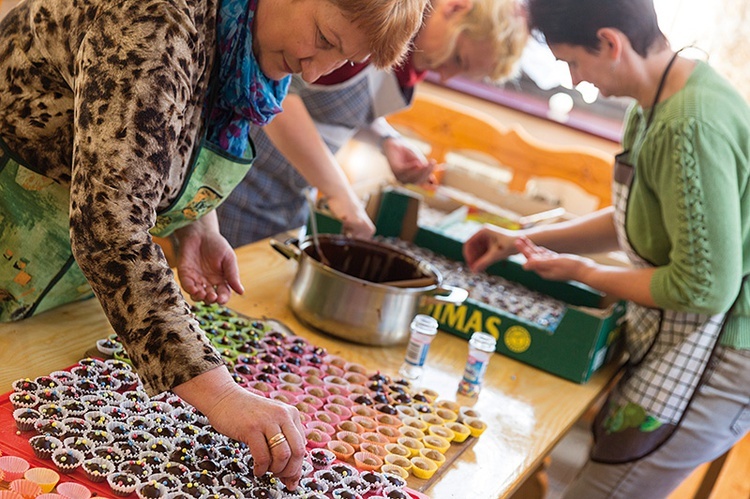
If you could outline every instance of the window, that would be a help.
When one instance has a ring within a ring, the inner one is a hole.
[[[443,84],[434,74],[427,77],[429,81],[534,115],[563,123],[576,129],[615,141],[620,141],[622,121],[630,99],[626,98],[602,98],[595,87],[587,82],[573,88],[566,64],[555,60],[545,45],[532,40],[527,47],[521,60],[519,76],[502,84],[480,83],[462,78],[455,78]],[[661,27],[674,49],[692,45],[701,49],[687,56],[707,58],[705,54],[710,54],[710,63],[750,99],[750,49],[747,44],[750,33],[750,3],[745,0],[655,0],[655,6]]]

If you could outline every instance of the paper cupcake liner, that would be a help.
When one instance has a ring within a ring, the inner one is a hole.
[[[354,372],[348,372],[342,376],[346,381],[352,385],[363,385],[368,382],[368,378],[363,374],[358,373]]]
[[[92,428],[96,429],[105,430],[108,423],[112,421],[111,417],[99,410],[90,410],[84,414],[84,419],[91,424]]]
[[[363,428],[363,432],[369,432],[374,431],[378,424],[372,417],[367,416],[360,414],[351,416],[351,420],[359,425]],[[369,410],[370,409],[363,406],[359,406]],[[352,412],[356,414],[356,409]],[[371,413],[374,415],[374,411]]]
[[[67,427],[61,421],[48,419],[43,417],[34,422],[34,429],[40,434],[54,437],[60,439],[64,438],[67,431]]]
[[[83,464],[85,457],[83,453],[79,451],[65,448],[63,447],[53,452],[52,457],[53,462],[61,473],[70,474]]]
[[[308,477],[300,479],[299,485],[295,492],[297,493],[299,497],[307,498],[314,494],[318,494],[324,497],[329,488],[328,484],[317,480],[313,477]]]
[[[425,447],[437,450],[442,453],[446,453],[450,446],[450,442],[445,438],[435,435],[427,435],[422,441]]]
[[[41,494],[42,490],[39,484],[24,478],[20,478],[10,482],[10,489],[18,493],[26,499],[32,499]]]
[[[481,413],[472,407],[468,406],[460,406],[458,413],[458,421],[461,422],[467,417],[472,418],[481,418]]]
[[[450,429],[454,434],[453,442],[457,443],[461,443],[465,441],[471,434],[470,428],[463,424],[464,423],[454,422],[446,423],[446,428]]]
[[[401,436],[409,437],[410,438],[421,441],[425,436],[425,432],[411,426],[403,426],[399,428],[398,427],[398,431]]]
[[[62,420],[62,422],[66,428],[66,437],[76,436],[80,436],[84,435],[87,431],[91,430],[91,425],[86,421],[82,418],[69,416]]]
[[[136,494],[141,499],[160,499],[166,496],[169,492],[166,486],[154,480],[150,480],[140,483],[136,488]]]
[[[389,443],[393,443],[396,442],[391,440],[384,435],[376,431],[367,431],[361,435],[363,442],[368,442],[383,446]],[[402,437],[396,437],[397,439]]]
[[[47,468],[35,467],[36,468],[31,468],[24,473],[24,478],[39,485],[42,493],[46,494],[51,492],[60,479],[60,475],[53,470]]]
[[[360,444],[360,450],[374,454],[379,457],[384,458],[388,453],[384,446],[370,442],[364,442]]]
[[[380,472],[372,471],[364,471],[360,473],[359,478],[363,481],[368,484],[370,493],[375,493],[379,492],[383,488],[385,481]]]
[[[62,482],[57,486],[56,491],[58,494],[62,495],[68,499],[90,499],[93,493],[84,485],[74,482]]]
[[[68,413],[69,417],[76,417],[83,418],[85,413],[88,411],[88,406],[80,400],[68,398],[60,401],[60,405],[66,409]]]
[[[359,451],[362,440],[361,434],[349,431],[341,430],[336,433],[335,437],[337,440],[345,442],[349,444],[353,447],[355,451]]]
[[[335,435],[336,431],[335,427],[327,423],[317,420],[312,420],[305,426],[309,429],[317,429],[332,436]]]
[[[140,480],[134,475],[122,473],[113,473],[107,476],[107,482],[115,495],[120,496],[126,496],[132,494],[140,483]]]
[[[345,373],[344,368],[335,365],[329,364],[322,364],[319,366],[324,377],[335,377],[342,378]],[[345,386],[350,383],[346,382],[344,383],[339,383]]]
[[[104,338],[96,341],[96,346],[97,350],[103,354],[109,356],[113,356],[117,352],[123,349],[122,344],[116,343],[108,339]]]
[[[303,385],[303,378],[298,374],[294,372],[285,372],[279,374],[279,379],[282,383],[296,385]]]
[[[11,490],[1,490],[0,488],[0,499],[24,499],[22,495],[15,491]]]
[[[401,405],[396,405],[396,411],[398,412],[399,418],[403,421],[404,418],[409,417],[418,417],[418,413],[415,409],[410,406],[403,404],[399,404]]]
[[[330,470],[338,476],[340,480],[342,480],[350,476],[356,476],[359,474],[357,469],[352,465],[345,462],[336,462],[331,465]]]
[[[362,496],[366,496],[371,489],[371,485],[363,480],[361,478],[359,475],[347,477],[342,480],[342,485],[354,493],[359,494]]]
[[[21,378],[13,381],[11,385],[14,392],[24,391],[28,391],[32,392],[40,388],[38,384],[29,378]]]
[[[389,426],[394,428],[398,428],[404,425],[401,419],[397,416],[386,414],[377,414],[374,418],[376,422],[380,425],[385,426]]]
[[[335,426],[337,431],[346,431],[358,434],[361,434],[365,432],[365,430],[362,426],[355,422],[350,420],[345,420],[347,421],[342,421]]]
[[[39,400],[37,396],[33,393],[28,391],[18,391],[20,392],[15,392],[10,395],[9,399],[14,409],[23,408],[31,408],[35,407],[39,404]]]
[[[288,383],[280,381],[277,387],[277,391],[286,392],[298,396],[304,394],[304,390],[301,384]],[[284,374],[289,374],[288,372]]]
[[[360,451],[354,453],[353,457],[355,462],[356,467],[360,470],[365,471],[371,471],[378,470],[383,464],[383,459],[376,455],[365,451]]]
[[[90,454],[92,457],[96,457],[110,461],[115,465],[124,460],[125,457],[122,451],[114,447],[109,445],[99,446],[94,447]]]
[[[446,426],[440,425],[433,425],[428,428],[428,434],[431,435],[443,438],[450,443],[455,439],[455,432],[454,432]]]
[[[406,478],[398,474],[384,474],[383,476],[386,482],[384,485],[384,489],[390,487],[402,488],[406,486],[407,482]]]
[[[23,474],[28,470],[30,466],[28,461],[20,457],[14,456],[0,456],[0,471],[2,471],[4,475],[4,481],[9,482],[23,477]]]
[[[179,477],[178,477],[161,472],[152,475],[150,479],[158,482],[167,489],[167,493],[176,491],[182,486],[182,482]],[[229,484],[224,483],[225,486]]]
[[[404,487],[390,486],[385,488],[384,488],[381,494],[385,497],[389,499],[412,499],[412,496],[402,489]]]
[[[319,470],[314,473],[313,477],[316,482],[326,485],[328,491],[337,485],[341,478],[335,473],[328,469],[322,469],[324,470]]]
[[[420,419],[425,422],[428,426],[439,425],[443,425],[445,422],[445,420],[436,414],[432,413],[420,413]]]
[[[85,461],[82,466],[84,472],[87,478],[94,483],[100,483],[105,481],[108,475],[116,471],[116,466],[110,461],[100,458],[90,458]]]
[[[406,447],[400,444],[396,443],[389,443],[384,446],[384,448],[388,453],[402,456],[407,458],[411,456],[411,451]]]
[[[288,391],[275,390],[269,394],[269,398],[282,402],[289,405],[295,405],[298,400],[298,396]]]
[[[245,497],[242,491],[234,487],[225,485],[219,485],[221,486],[214,487],[212,497],[215,496],[220,499],[241,499]],[[298,496],[288,496],[296,498]]]
[[[478,438],[487,428],[487,424],[483,421],[477,417],[468,416],[464,416],[462,423],[467,426],[472,436]]]
[[[350,419],[352,415],[352,412],[350,408],[344,405],[337,404],[333,403],[328,403],[323,406],[323,410],[330,414],[333,414],[337,416],[339,421],[344,420]]]
[[[402,435],[395,426],[381,425],[376,428],[376,433],[381,435],[387,439],[388,443],[396,443],[399,437],[403,436]]]
[[[29,408],[19,408],[14,410],[12,414],[17,427],[20,431],[25,432],[34,430],[36,422],[42,417],[36,410]]]
[[[354,454],[354,450],[353,446],[345,442],[336,440],[332,440],[326,444],[326,448],[335,454],[337,458],[343,461],[347,460]]]
[[[434,449],[424,448],[419,451],[419,455],[412,459],[412,463],[418,457],[424,458],[429,460],[435,463],[438,468],[444,464],[446,460],[446,456],[438,451]]]
[[[411,469],[413,465],[409,458],[393,454],[387,454],[384,459],[384,464],[386,464],[400,467],[408,473]]]
[[[54,437],[46,435],[37,435],[30,438],[29,443],[36,457],[40,459],[47,460],[51,459],[53,452],[63,446],[62,441]]]
[[[339,485],[330,491],[330,496],[334,499],[340,499],[344,498],[351,499],[362,499],[363,497],[362,495],[352,491],[344,485]]]
[[[317,410],[312,415],[314,421],[320,421],[329,425],[334,426],[340,422],[342,418],[336,414],[332,412],[325,410]]]
[[[305,430],[305,434],[308,448],[320,448],[324,447],[331,439],[330,435],[316,428],[309,428]]]

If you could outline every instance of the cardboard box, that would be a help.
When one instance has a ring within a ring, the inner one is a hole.
[[[448,213],[463,212],[465,220],[480,223],[490,223],[511,229],[522,229],[541,223],[549,223],[567,216],[565,209],[544,200],[532,198],[521,193],[509,192],[504,185],[489,175],[460,168],[451,168],[442,171],[439,185],[433,188],[424,188],[414,185],[403,187],[422,196],[423,204],[431,208]],[[461,221],[448,219],[452,223]]]
[[[449,304],[426,305],[424,311],[437,319],[441,330],[468,340],[474,331],[486,331],[497,338],[497,352],[577,383],[585,383],[594,372],[617,354],[619,350],[620,330],[625,310],[624,302],[618,301],[580,283],[547,281],[535,273],[522,270],[522,258],[513,257],[490,267],[487,271],[562,301],[566,304],[562,318],[554,327],[546,328],[509,313],[470,298],[461,306]],[[432,229],[418,226],[416,220],[419,203],[425,201],[414,193],[404,189],[388,187],[370,197],[368,208],[377,228],[376,234],[385,237],[397,237],[454,260],[462,261],[462,241],[452,238]],[[341,233],[341,223],[323,212],[319,212],[317,218],[320,232]]]

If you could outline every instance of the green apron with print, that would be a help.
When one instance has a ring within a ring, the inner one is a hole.
[[[23,165],[22,161],[10,151],[4,142],[0,140],[0,265],[0,322],[19,320],[70,302],[92,297],[93,293],[72,255],[69,230],[70,187],[59,184]],[[158,214],[156,224],[150,231],[151,235],[163,237],[191,223],[217,207],[243,178],[250,168],[254,158],[254,149],[251,144],[243,158],[234,157],[207,142],[204,137],[186,178],[180,193],[169,207]]]

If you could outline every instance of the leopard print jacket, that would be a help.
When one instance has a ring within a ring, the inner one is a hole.
[[[167,207],[178,195],[202,127],[202,109],[215,56],[217,0],[27,0],[9,12],[0,24],[0,136],[29,167],[63,185],[70,185],[71,201],[70,215],[72,250],[114,329],[126,347],[149,394],[167,390],[221,364],[221,357],[207,342],[188,307],[161,250],[148,235],[158,211]]]

